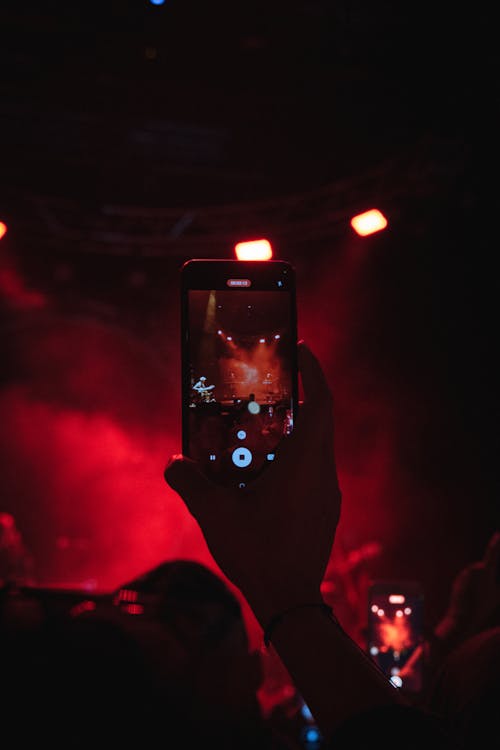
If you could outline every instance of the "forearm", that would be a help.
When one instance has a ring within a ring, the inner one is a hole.
[[[366,710],[386,705],[396,705],[402,702],[401,695],[356,643],[343,631],[341,627],[318,607],[294,610],[278,623],[272,633],[272,644],[325,736],[330,737],[333,732],[346,721]]]

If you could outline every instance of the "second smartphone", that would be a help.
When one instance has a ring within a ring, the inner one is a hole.
[[[392,580],[394,581],[375,581],[370,584],[368,595],[368,652],[374,660],[394,685],[410,696],[419,696],[424,686],[425,664],[423,622],[424,614],[423,610],[424,602],[423,589],[418,581]]]
[[[297,414],[298,397],[296,285],[294,268],[286,261],[251,261],[194,259],[185,263],[181,270],[182,404],[182,429],[183,453],[199,462],[203,470],[215,481],[223,485],[244,488],[277,458],[280,443],[291,434]]]

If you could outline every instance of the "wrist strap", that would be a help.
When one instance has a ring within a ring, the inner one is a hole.
[[[331,618],[334,622],[338,624],[338,622],[331,607],[324,603],[306,603],[297,605],[275,615],[264,629],[263,640],[265,646],[269,648],[273,633],[277,625],[281,623],[287,616],[287,615],[299,610],[309,608],[318,608]]]

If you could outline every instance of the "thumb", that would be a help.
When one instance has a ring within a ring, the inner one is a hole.
[[[182,455],[173,455],[169,461],[164,472],[164,477],[168,485],[182,498],[191,514],[198,519],[203,506],[206,505],[206,500],[208,495],[212,490],[212,485],[208,479],[201,473],[195,461]]]

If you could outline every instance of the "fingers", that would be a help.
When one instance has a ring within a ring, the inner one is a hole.
[[[311,351],[304,341],[298,341],[298,358],[299,366],[305,397],[305,401],[331,399],[331,393],[325,375],[317,358]]]
[[[300,406],[292,434],[281,442],[277,449],[279,459],[273,467],[268,467],[266,474],[271,477],[273,472],[278,474],[284,470],[296,472],[296,463],[307,465],[334,466],[333,447],[333,421],[332,396],[325,376],[318,360],[306,344],[301,340],[297,346],[299,367],[304,389],[304,402]]]
[[[325,375],[319,361],[306,344],[301,340],[298,344],[298,361],[304,392],[304,404],[300,407],[298,422],[300,430],[310,431],[312,428],[318,437],[321,436],[330,450],[333,434],[333,398]]]
[[[207,500],[208,496],[213,494],[213,488],[210,482],[199,470],[195,462],[187,457],[180,455],[173,455],[167,465],[164,472],[164,477],[167,483],[184,501],[191,515],[198,520],[203,513],[203,507],[208,504]]]

